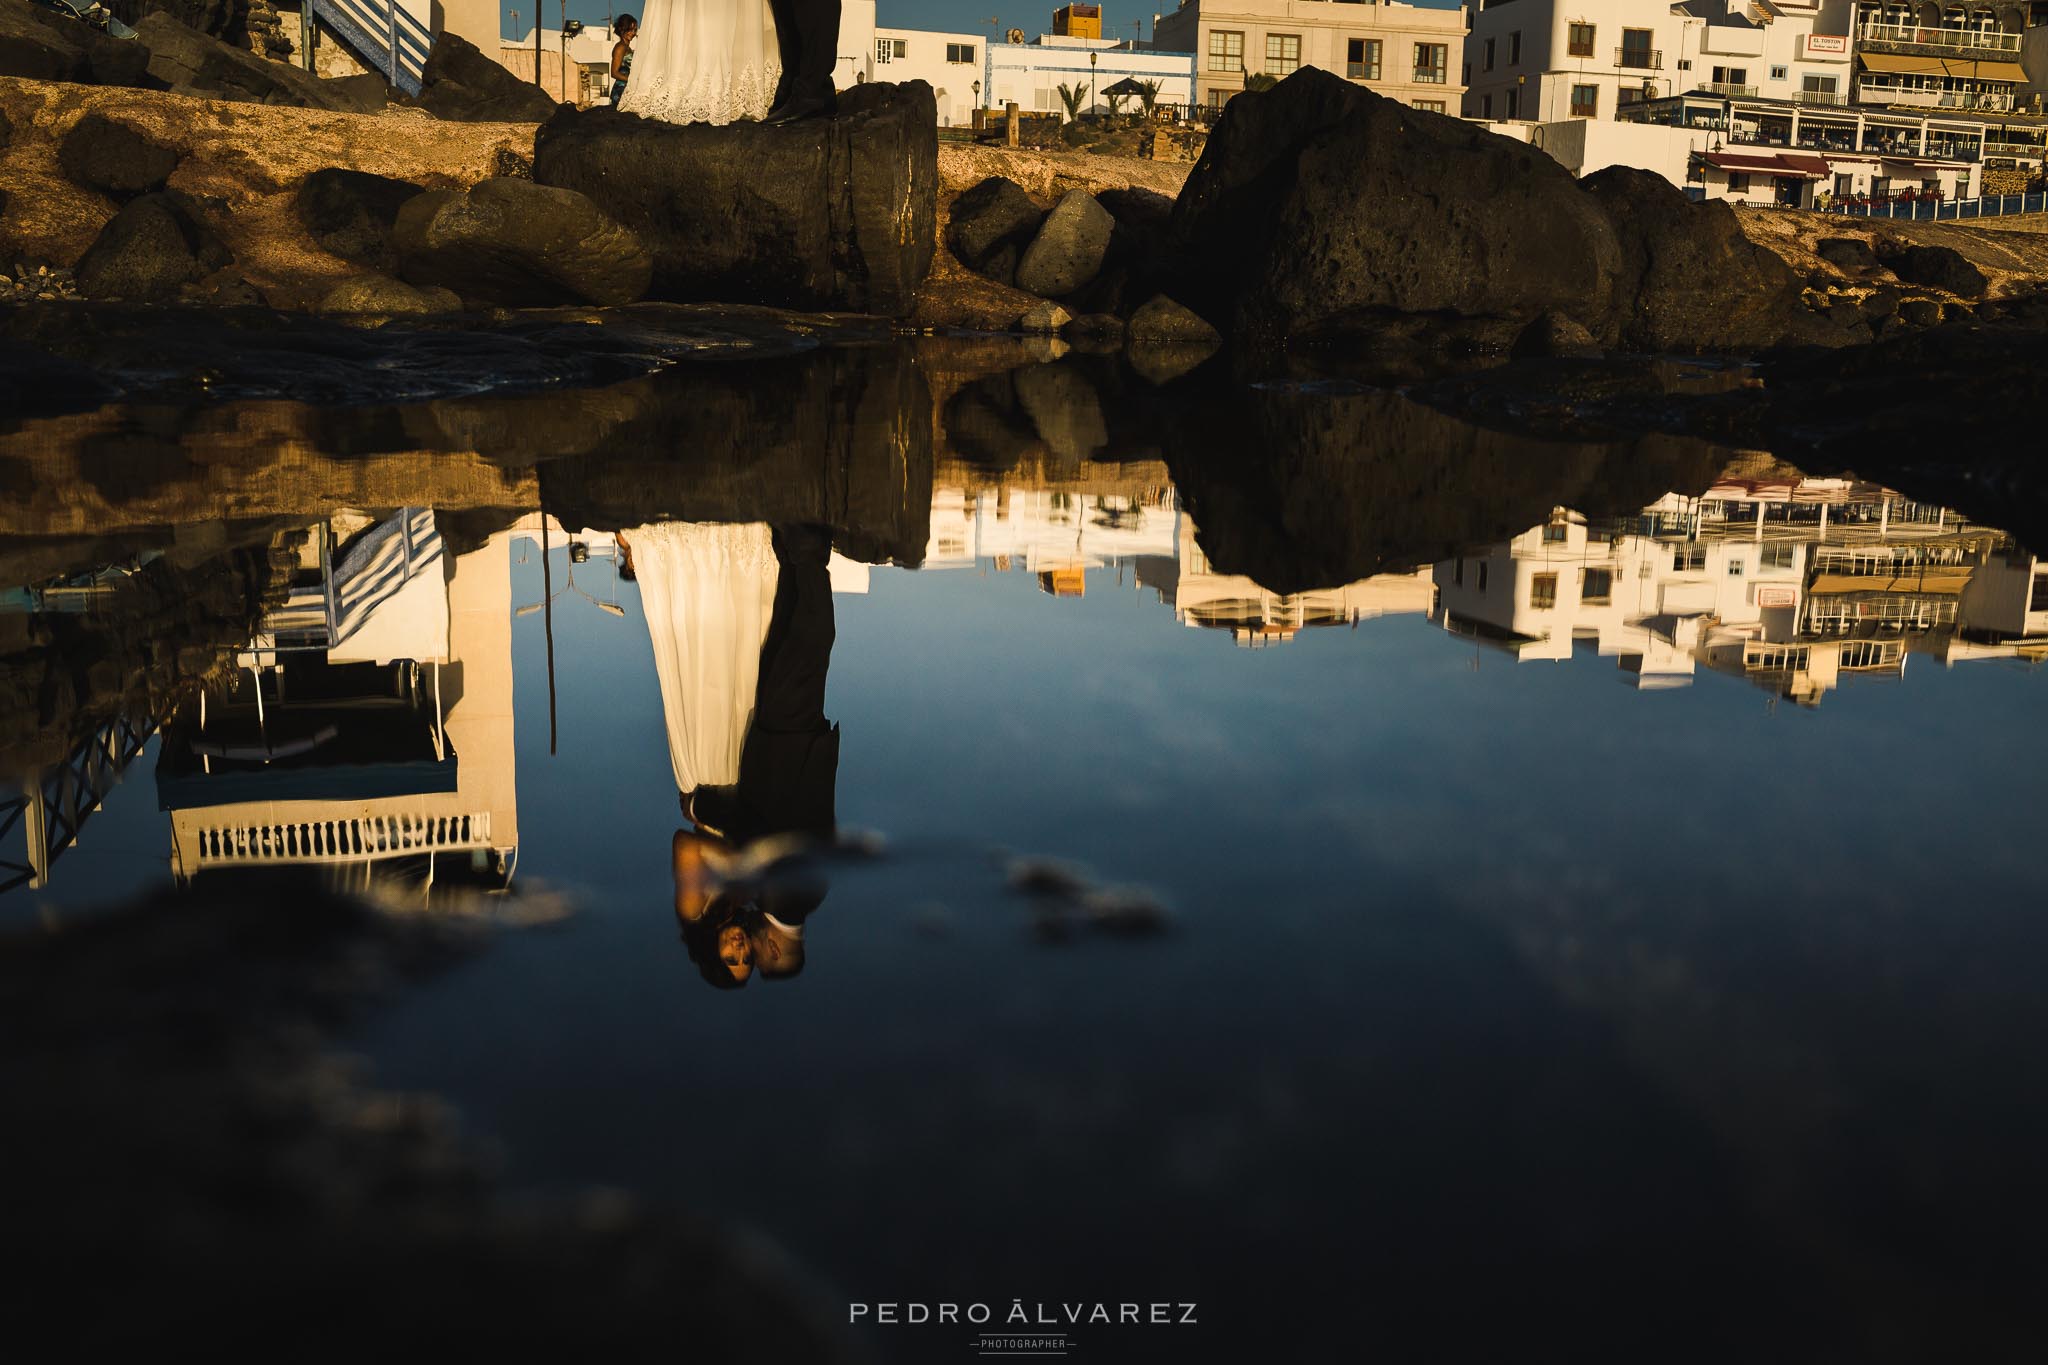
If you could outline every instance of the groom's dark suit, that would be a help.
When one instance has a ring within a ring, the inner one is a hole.
[[[774,104],[779,107],[793,99],[818,99],[831,106],[834,98],[833,76],[837,59],[837,46],[841,12],[840,0],[769,0],[775,22],[783,71]]]

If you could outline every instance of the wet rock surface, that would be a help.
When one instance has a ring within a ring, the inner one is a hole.
[[[539,130],[534,163],[535,181],[582,192],[646,244],[654,257],[652,297],[675,302],[720,301],[905,316],[931,266],[936,243],[936,112],[929,86],[914,81],[900,85],[869,83],[841,93],[837,116],[786,125],[673,125],[605,109],[560,112]]]

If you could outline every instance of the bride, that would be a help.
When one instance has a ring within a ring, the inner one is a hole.
[[[774,102],[782,72],[777,31],[768,0],[652,0],[646,8],[627,88],[618,105],[619,110],[669,122],[725,124],[766,116]]]

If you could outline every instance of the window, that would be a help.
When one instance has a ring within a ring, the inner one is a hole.
[[[1734,577],[1741,577],[1745,575],[1745,562],[1740,556],[1729,558],[1727,569],[1727,576]]]
[[[1598,86],[1589,84],[1582,84],[1571,87],[1570,114],[1575,117],[1597,117]]]
[[[1782,81],[1788,78],[1788,68],[1780,65],[1770,67],[1770,79],[1773,81]]]
[[[1790,542],[1775,542],[1764,545],[1760,553],[1760,569],[1788,569],[1792,567],[1794,556],[1794,545]]]
[[[1838,103],[1837,91],[1838,87],[1836,76],[1805,75],[1802,80],[1801,102],[1833,105]]]
[[[1727,190],[1732,194],[1746,194],[1751,188],[1751,176],[1747,173],[1729,172]]]
[[[1616,106],[1618,110],[1642,103],[1655,96],[1639,87],[1628,85],[1623,85],[1617,89]]]
[[[1207,92],[1207,106],[1211,112],[1220,112],[1233,92],[1227,90],[1212,88]]]
[[[1544,544],[1567,543],[1569,536],[1569,522],[1549,522],[1542,528],[1542,540]]]
[[[1455,560],[1454,581],[1455,586],[1463,586],[1465,573],[1465,561],[1462,557]]]
[[[1508,62],[1511,67],[1521,62],[1521,31],[1513,31],[1509,36],[1509,47]]]
[[[2048,573],[2039,574],[2033,579],[2030,598],[2030,611],[2048,610]]]
[[[1617,64],[1623,67],[1635,69],[1656,69],[1661,66],[1661,54],[1652,48],[1653,35],[1650,29],[1624,29],[1622,35],[1622,46],[1617,55]]]
[[[1531,581],[1531,593],[1530,604],[1531,608],[1540,610],[1554,608],[1556,602],[1558,575],[1555,573],[1535,574]]]
[[[1243,72],[1244,33],[1240,32],[1213,30],[1209,36],[1209,60],[1208,69],[1212,71]]]
[[[1854,178],[1852,174],[1844,173],[1839,173],[1835,176],[1834,195],[1841,198],[1851,197],[1854,193]]]
[[[1492,95],[1484,95],[1481,100],[1481,106],[1482,118],[1491,119],[1492,115]]]
[[[1519,117],[1519,88],[1510,88],[1506,93],[1506,118],[1511,120]]]
[[[875,48],[875,58],[877,63],[891,63],[896,44],[893,40],[878,37]]]
[[[1483,54],[1482,69],[1486,71],[1494,70],[1495,62],[1496,39],[1489,38],[1484,41],[1483,48]]]
[[[1448,45],[1419,43],[1414,47],[1414,81],[1418,83],[1447,84],[1448,59]]]
[[[1413,106],[1416,110],[1440,113],[1446,113],[1446,100],[1436,100],[1418,99],[1413,102]]]
[[[1283,76],[1297,70],[1300,65],[1300,39],[1298,35],[1270,34],[1266,37],[1265,72],[1277,76]]]
[[[946,61],[950,64],[974,64],[976,60],[974,47],[970,44],[946,44]]]
[[[1353,79],[1376,80],[1381,79],[1382,42],[1378,40],[1352,39],[1347,41],[1347,76]]]
[[[1581,600],[1586,605],[1607,605],[1611,603],[1613,574],[1608,568],[1584,568],[1582,572]]]
[[[1712,70],[1712,83],[1718,86],[1745,86],[1747,82],[1746,68],[1715,66]]]
[[[1485,561],[1481,561],[1478,566],[1477,583],[1477,590],[1483,594],[1487,589],[1489,564]]]
[[[1573,23],[1568,26],[1568,55],[1579,57],[1590,57],[1594,55],[1596,29],[1593,24]]]
[[[1889,177],[1873,176],[1871,182],[1871,188],[1870,193],[1873,198],[1889,198],[1891,191],[1891,183]]]
[[[1705,562],[1704,550],[1696,544],[1682,544],[1673,548],[1672,570],[1676,573],[1703,571]]]

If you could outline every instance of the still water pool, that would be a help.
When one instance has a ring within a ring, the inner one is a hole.
[[[2012,535],[1898,489],[1690,442],[1560,446],[1477,429],[1374,389],[1207,387],[1176,419],[1079,362],[1003,370],[859,352],[801,368],[344,419],[293,444],[274,405],[199,421],[129,411],[44,424],[0,441],[54,536],[11,525],[5,650],[45,671],[37,724],[17,725],[6,925],[30,932],[170,881],[228,885],[245,867],[293,864],[430,913],[456,895],[561,896],[577,911],[392,1002],[353,1035],[384,1087],[443,1095],[525,1191],[612,1186],[744,1228],[799,1266],[826,1306],[973,1304],[1197,1304],[1197,1325],[1062,1328],[1088,1359],[1574,1357],[1825,1359],[2008,1358],[2039,1263],[2043,931],[2038,919],[2048,573]],[[864,1320],[853,1331],[879,1359],[958,1358],[972,1332]],[[152,487],[95,483],[93,453],[118,438],[159,452]]]

